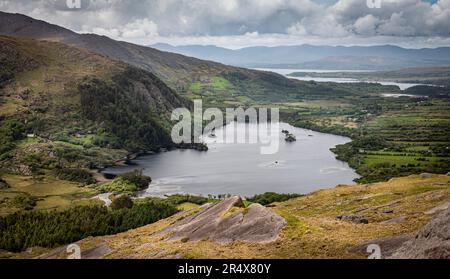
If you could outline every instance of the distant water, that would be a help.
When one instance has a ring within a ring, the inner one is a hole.
[[[359,176],[346,163],[336,160],[334,155],[329,149],[337,145],[349,142],[349,138],[310,131],[293,127],[281,122],[279,133],[273,136],[279,138],[280,145],[278,153],[271,155],[260,155],[260,144],[222,144],[216,143],[217,139],[205,137],[209,149],[208,153],[191,150],[178,150],[141,157],[135,161],[138,166],[124,166],[109,168],[104,172],[113,173],[122,173],[138,168],[143,168],[145,174],[152,177],[153,181],[148,189],[140,196],[160,196],[178,193],[200,194],[204,195],[213,194],[231,194],[247,196],[271,191],[281,193],[308,193],[322,188],[333,187],[339,184],[353,184],[353,180]],[[284,142],[283,128],[296,135],[297,141],[292,143]],[[258,124],[237,124],[238,129],[258,129]],[[223,130],[216,130],[217,138],[221,137]]]
[[[322,73],[347,72],[374,72],[372,71],[368,71],[346,70],[326,70],[304,69],[280,69],[262,68],[258,68],[255,70],[268,71],[274,72],[285,76],[292,79],[296,79],[306,81],[326,82],[345,83],[357,83],[361,82],[374,83],[378,83],[384,85],[391,85],[398,86],[402,91],[414,86],[421,85],[428,85],[426,84],[406,83],[402,83],[382,81],[362,81],[357,79],[349,78],[332,78],[310,77],[292,77],[287,75],[295,72],[299,72]]]

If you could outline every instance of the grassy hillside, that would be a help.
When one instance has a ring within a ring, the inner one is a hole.
[[[2,80],[0,93],[1,143],[0,161],[2,166],[10,172],[29,175],[43,169],[53,169],[61,167],[93,168],[112,163],[132,151],[149,150],[171,145],[170,132],[171,125],[170,116],[173,109],[177,107],[190,107],[190,103],[178,95],[152,74],[117,61],[76,48],[57,43],[7,37],[0,37],[0,59]]]
[[[412,234],[422,227],[439,212],[438,207],[450,202],[450,176],[433,176],[426,178],[415,176],[394,179],[387,182],[361,185],[339,186],[333,189],[317,191],[308,195],[272,205],[271,209],[285,219],[287,223],[276,242],[265,244],[234,242],[223,245],[207,240],[196,241],[176,240],[164,240],[156,233],[177,221],[200,211],[200,207],[168,218],[147,226],[112,236],[89,238],[79,242],[83,251],[100,247],[108,247],[109,253],[99,255],[108,258],[171,258],[175,257],[190,258],[368,258],[365,254],[350,252],[352,247],[367,241],[393,236]],[[9,254],[9,257],[29,257],[45,251],[37,249],[35,253]],[[363,222],[340,220],[340,216],[358,216]],[[241,209],[231,208],[229,214]]]

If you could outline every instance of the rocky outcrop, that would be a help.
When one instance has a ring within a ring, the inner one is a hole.
[[[226,244],[235,241],[239,241],[253,243],[268,243],[276,240],[279,234],[286,223],[284,219],[276,214],[271,210],[259,204],[252,204],[248,208],[244,208],[241,198],[237,197],[233,197],[219,203],[212,205],[208,205],[200,212],[176,222],[156,234],[165,237],[166,240],[182,240],[183,242],[192,241],[209,240],[214,241],[220,244]]]
[[[396,259],[450,259],[450,208],[443,212],[430,222],[415,235],[415,237],[406,242],[389,258]]]
[[[380,255],[382,259],[384,259],[392,256],[392,254],[396,252],[402,244],[411,239],[411,235],[401,235],[399,236],[395,236],[382,238],[365,242],[358,245],[349,249],[349,252],[353,253],[366,254],[368,256],[372,253],[367,250],[370,245],[378,245],[380,248]]]
[[[365,242],[349,249],[350,253],[358,253],[365,254],[369,245],[375,244],[379,246],[382,258],[391,259],[450,259],[450,208],[447,209],[431,221],[414,235],[404,235],[388,237]]]
[[[104,242],[96,246],[83,251],[80,248],[80,259],[100,259],[112,252],[111,248]],[[37,257],[37,259],[67,259],[74,252],[68,249],[69,245],[67,245],[56,249],[46,254]]]
[[[420,177],[423,179],[428,179],[433,177],[433,175],[429,173],[424,173],[420,174]]]
[[[346,221],[352,222],[358,224],[367,224],[369,223],[367,219],[362,217],[363,216],[357,215],[342,215],[344,216],[339,216],[338,215],[337,220]]]

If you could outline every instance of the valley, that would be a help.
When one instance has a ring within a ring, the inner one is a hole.
[[[93,34],[79,34],[67,29],[22,15],[0,12],[0,232],[0,258],[65,258],[65,245],[77,242],[95,258],[361,258],[367,256],[355,248],[366,241],[388,237],[411,236],[448,207],[450,159],[450,95],[447,68],[435,67],[376,72],[293,73],[290,78],[271,71],[235,67],[120,41]],[[280,132],[282,151],[275,156],[262,158],[260,154],[252,155],[249,146],[218,146],[213,139],[205,139],[202,144],[174,144],[171,138],[172,110],[182,107],[192,110],[194,100],[202,99],[205,108],[279,108],[282,125],[297,141],[287,143]],[[353,78],[370,81],[345,83],[293,79],[306,75],[321,78]],[[196,214],[214,216],[213,224],[233,224],[230,234],[224,234],[205,219],[194,221]],[[404,90],[396,84],[383,85],[372,80],[389,82],[431,84],[440,86],[412,86]],[[175,233],[186,225],[193,230],[181,231],[179,238],[169,239],[160,231]],[[208,228],[205,234],[195,234],[203,225]],[[245,232],[256,233],[256,241]],[[414,96],[391,98],[403,94]]]

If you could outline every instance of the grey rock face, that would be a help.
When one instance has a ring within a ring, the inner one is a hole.
[[[221,244],[225,244],[235,241],[240,241],[254,243],[267,243],[275,241],[282,229],[286,225],[286,221],[269,209],[259,204],[253,204],[245,209],[238,209],[233,211],[233,208],[243,208],[243,201],[238,197],[233,197],[220,203],[213,205],[209,205],[200,212],[192,216],[187,217],[177,222],[157,233],[157,235],[166,236],[166,240],[177,240],[190,241],[211,240]]]
[[[414,238],[404,243],[390,258],[397,259],[450,259],[450,208],[447,209],[430,222],[416,234]]]

